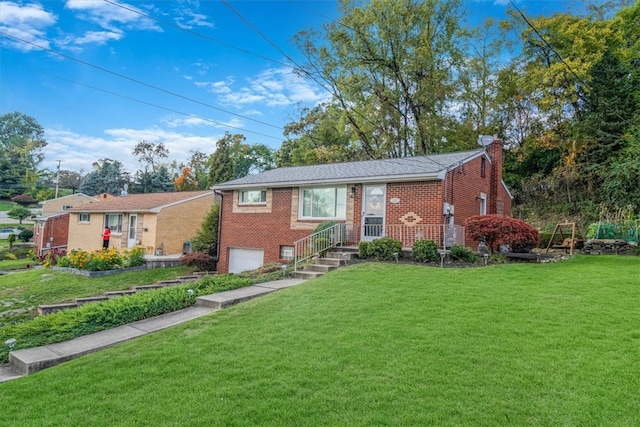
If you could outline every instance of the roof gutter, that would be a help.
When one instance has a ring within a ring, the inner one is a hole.
[[[213,260],[217,263],[219,259],[220,250],[221,232],[222,219],[223,205],[223,193],[215,189],[214,188],[214,193],[220,196],[219,216],[218,221],[218,225],[216,247],[216,254]]]

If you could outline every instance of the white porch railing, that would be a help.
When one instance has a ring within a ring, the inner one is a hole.
[[[371,240],[383,237],[388,237],[401,241],[403,248],[411,248],[416,241],[426,239],[434,241],[441,249],[448,249],[454,245],[465,245],[465,231],[463,226],[444,224],[420,224],[416,225],[394,224],[387,224],[383,225],[377,224],[354,228],[347,227],[347,224],[340,223],[310,235],[294,242],[294,253],[293,260],[295,272],[299,264],[315,256],[320,256],[330,248],[347,244],[356,244],[361,240]]]
[[[388,237],[401,241],[404,248],[411,248],[416,241],[426,239],[431,240],[438,244],[441,248],[449,248],[454,245],[465,245],[465,240],[464,227],[459,225],[439,224],[419,224],[415,225],[395,224],[380,225],[364,226],[363,232],[363,236],[376,236],[373,238]]]
[[[317,232],[294,242],[294,271],[297,271],[297,265],[315,256],[323,254],[329,249],[345,243],[347,237],[346,224],[338,223],[333,226]]]

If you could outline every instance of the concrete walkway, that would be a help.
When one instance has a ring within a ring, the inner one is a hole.
[[[144,335],[174,326],[205,315],[218,310],[285,288],[297,285],[305,281],[304,279],[283,279],[229,291],[198,297],[195,306],[152,318],[143,320],[119,327],[80,337],[69,341],[34,348],[12,351],[9,355],[9,364],[0,365],[0,382],[12,380],[90,353],[122,343]]]

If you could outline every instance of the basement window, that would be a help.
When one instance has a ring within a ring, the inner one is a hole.
[[[284,246],[280,246],[280,259],[285,259],[289,260],[294,258],[294,247],[292,246],[286,246],[282,245]]]

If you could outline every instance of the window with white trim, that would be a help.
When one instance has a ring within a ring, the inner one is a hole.
[[[307,219],[345,219],[346,215],[346,204],[347,200],[346,191],[346,187],[315,187],[311,188],[300,188],[300,202],[299,217]]]
[[[239,204],[262,204],[266,203],[267,194],[267,190],[243,190],[245,191],[240,191]]]
[[[122,233],[122,224],[123,214],[105,214],[105,227],[109,227],[113,233]]]
[[[486,215],[487,213],[487,196],[485,193],[481,193],[479,197],[480,205],[480,210],[479,214],[482,215]]]
[[[90,222],[90,213],[84,212],[80,213],[79,212],[78,220],[79,222],[83,222],[87,223]]]

